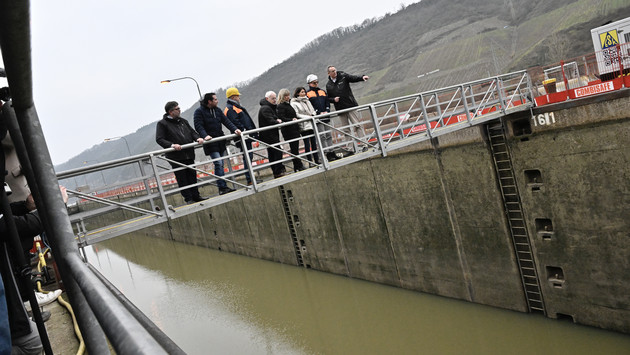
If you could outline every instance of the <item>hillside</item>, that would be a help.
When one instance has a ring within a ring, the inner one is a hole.
[[[354,84],[353,91],[361,104],[428,90],[569,58],[593,51],[589,30],[608,21],[613,21],[630,16],[630,4],[625,0],[558,0],[554,1],[532,0],[471,0],[464,2],[449,0],[424,0],[377,19],[367,19],[361,24],[332,31],[307,44],[297,53],[253,79],[236,85],[242,94],[242,102],[256,120],[258,109],[258,103],[266,91],[306,86],[305,79],[311,72],[319,76],[321,86],[325,86],[327,65],[334,65],[340,70],[355,74],[368,74],[371,78],[368,82]],[[61,171],[97,161],[101,162],[128,155],[124,140],[100,143],[55,168]],[[126,137],[133,154],[160,149],[154,141],[155,124],[148,124]],[[106,175],[107,182],[121,181],[132,172],[121,170]],[[182,114],[192,122],[192,114],[198,102]],[[225,103],[224,88],[216,90],[222,107]],[[94,184],[103,182],[100,175],[92,173]],[[417,77],[430,71],[434,74]]]

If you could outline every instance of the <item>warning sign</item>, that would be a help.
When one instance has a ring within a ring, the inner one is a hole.
[[[602,50],[616,45],[619,44],[619,43],[617,31],[616,29],[603,33],[599,34],[600,38],[601,46]]]

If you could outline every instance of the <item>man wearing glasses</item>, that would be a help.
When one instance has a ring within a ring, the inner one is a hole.
[[[199,135],[190,125],[187,120],[180,116],[181,110],[177,102],[171,101],[166,103],[165,108],[166,113],[163,116],[162,120],[158,121],[156,129],[156,141],[162,148],[172,148],[176,150],[166,153],[166,158],[174,161],[180,164],[169,162],[173,169],[181,167],[181,164],[188,166],[194,164],[195,153],[193,148],[182,149],[182,145],[194,142],[201,144],[205,141]],[[178,185],[180,188],[197,183],[196,170],[185,168],[174,172]],[[205,200],[205,198],[201,197],[197,186],[194,186],[180,191],[186,203],[191,203]]]

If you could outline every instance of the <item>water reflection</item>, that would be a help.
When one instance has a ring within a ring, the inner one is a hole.
[[[496,309],[299,268],[171,242],[135,235],[119,237],[97,246],[88,255],[89,260],[135,304],[189,354],[486,354],[493,353],[516,354],[590,354],[594,353],[617,354],[630,353],[630,336],[547,319],[543,317]]]

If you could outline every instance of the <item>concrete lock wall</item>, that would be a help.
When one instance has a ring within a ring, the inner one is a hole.
[[[527,313],[527,304],[485,127],[476,126],[425,142],[388,156],[360,162],[284,185],[292,221],[286,217],[280,187],[171,221],[169,229],[160,225],[143,231],[147,234],[277,262],[298,265],[289,225],[293,222],[304,266],[318,270]],[[630,192],[630,123],[627,113],[630,106],[627,90],[616,94],[536,109],[504,118],[516,180],[541,286],[546,312],[549,317],[569,317],[579,323],[630,333]]]

